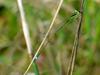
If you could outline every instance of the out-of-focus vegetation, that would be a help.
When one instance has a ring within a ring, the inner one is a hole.
[[[77,25],[78,25],[79,18],[75,18],[75,16],[72,20],[70,17],[73,13],[75,10],[79,11],[80,5],[80,0],[64,0],[63,4],[58,15],[51,33],[49,37],[48,38],[48,44],[42,48],[40,55],[36,62],[38,66],[40,75],[66,75],[68,64],[69,61],[75,35]],[[30,62],[30,61],[27,50],[22,30],[21,21],[18,8],[17,7],[17,0],[0,0],[0,75],[23,75],[26,69]],[[100,0],[85,0],[84,7],[84,16],[80,38],[80,43],[76,61],[74,75],[100,75],[100,24]],[[57,8],[59,1],[60,0],[23,0],[24,9],[27,19],[27,21],[29,25],[30,34],[33,48],[33,55],[36,51],[36,50],[40,44],[51,22]],[[70,22],[65,24],[63,28],[62,28],[54,34],[52,33],[67,20],[66,19],[70,19]],[[31,68],[28,73],[34,73],[34,67],[31,67]]]

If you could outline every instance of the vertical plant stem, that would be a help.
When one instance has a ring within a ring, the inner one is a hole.
[[[38,67],[36,63],[37,62],[33,62],[33,66],[32,64],[35,74],[35,75],[39,75],[39,72]]]
[[[69,63],[67,75],[73,75],[74,65],[75,67],[75,61],[77,54],[79,44],[80,34],[82,24],[83,16],[83,10],[84,0],[81,0],[80,12],[79,10],[80,14],[81,17],[80,18],[79,25],[78,25],[76,33],[73,47],[70,61]]]
[[[33,57],[32,50],[32,46],[30,37],[29,32],[28,24],[25,18],[25,15],[22,3],[22,0],[17,0],[19,10],[21,18],[22,23],[22,27],[25,39],[27,47],[27,49],[31,60]],[[36,63],[34,61],[33,65],[35,72],[36,75],[40,75],[39,74],[38,68]]]
[[[23,33],[25,38],[26,43],[29,55],[33,54],[32,53],[32,48],[29,34],[29,30],[28,25],[25,18],[25,15],[22,3],[22,0],[17,0],[19,10],[21,18],[22,24]]]

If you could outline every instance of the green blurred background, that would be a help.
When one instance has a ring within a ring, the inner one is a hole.
[[[70,22],[65,24],[61,29],[54,34],[52,33],[60,26],[65,22],[67,17],[67,19],[71,19],[70,17],[73,13],[73,11],[78,10],[79,12],[80,4],[80,0],[64,0],[63,4],[58,15],[54,24],[54,26],[50,35],[48,38],[48,44],[42,48],[41,53],[36,62],[39,70],[40,75],[66,75],[68,64],[70,58],[71,52],[73,46],[74,38],[79,19],[79,15],[78,18],[73,18]],[[22,30],[21,21],[19,11],[17,4],[17,0],[0,0],[0,75],[23,75],[30,62],[23,33]],[[80,38],[80,43],[76,61],[75,66],[74,75],[100,75],[100,24],[100,0],[85,0],[84,7],[84,16]],[[33,50],[33,54],[35,53],[40,44],[43,39],[44,36],[47,31],[50,24],[55,13],[60,0],[23,0],[24,12],[25,10],[26,17],[29,27],[31,39]],[[31,75],[31,73],[35,73],[34,71],[34,67],[31,67],[31,68],[27,74]]]

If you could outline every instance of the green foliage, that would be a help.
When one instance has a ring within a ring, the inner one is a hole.
[[[36,63],[33,63],[33,68],[35,75],[39,75],[39,72],[38,67]]]
[[[78,22],[80,18],[79,10],[80,6],[80,0],[64,0],[64,4],[61,9],[55,22],[55,24],[52,30],[53,32],[54,30],[54,34],[51,33],[48,40],[48,44],[42,48],[36,63],[33,63],[32,68],[29,72],[36,73],[36,75],[46,75],[57,75],[59,74],[66,75],[67,68],[70,55],[73,46],[73,42],[75,35],[76,29],[78,25]],[[27,52],[26,45],[23,34],[22,30],[21,21],[19,13],[17,6],[17,2],[14,0],[3,0],[0,4],[0,74],[4,74],[4,75],[8,74],[8,71],[9,71],[9,75],[11,75],[12,72],[16,73],[24,73],[26,68],[29,64],[29,60]],[[74,75],[93,75],[89,72],[92,70],[94,72],[96,67],[98,66],[99,68],[98,70],[100,70],[100,45],[100,24],[100,3],[95,0],[85,0],[84,7],[84,13],[81,33],[80,38],[80,45],[76,61]],[[31,37],[34,53],[42,40],[47,30],[56,10],[57,6],[57,2],[53,1],[46,0],[37,0],[31,1],[33,0],[25,1],[23,0],[24,9],[26,18],[29,26]],[[11,70],[7,69],[11,66]],[[70,9],[75,11],[69,11]]]

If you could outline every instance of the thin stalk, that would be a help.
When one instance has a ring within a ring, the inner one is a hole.
[[[25,75],[26,75],[26,74],[30,68],[32,64],[35,60],[36,58],[37,60],[37,57],[41,49],[46,41],[47,38],[53,27],[54,22],[57,16],[63,2],[63,0],[60,0],[60,2],[58,6],[57,10],[54,16],[49,28],[43,40],[37,50],[32,60],[24,74]]]
[[[28,24],[25,18],[25,15],[22,3],[22,0],[17,0],[17,2],[20,14],[21,18],[22,24],[23,33],[25,38],[26,43],[29,55],[32,54],[32,47],[30,38],[29,31]]]
[[[32,51],[32,46],[30,37],[29,32],[28,24],[25,18],[25,15],[22,3],[22,0],[17,0],[17,2],[20,14],[21,18],[22,24],[23,33],[25,38],[26,43],[28,52],[30,57],[31,60],[33,56]],[[34,61],[33,65],[35,72],[36,75],[40,75],[39,74],[38,68],[36,63]]]
[[[35,73],[35,75],[39,75],[39,72],[38,67],[36,62],[33,62],[32,67],[33,65],[33,69]]]
[[[81,3],[80,12],[79,10],[80,14],[81,17],[80,18],[79,24],[77,28],[76,34],[73,47],[70,61],[69,63],[67,75],[73,75],[73,71],[75,66],[75,62],[76,58],[79,45],[80,33],[82,24],[83,16],[83,10],[84,0],[82,0]]]

